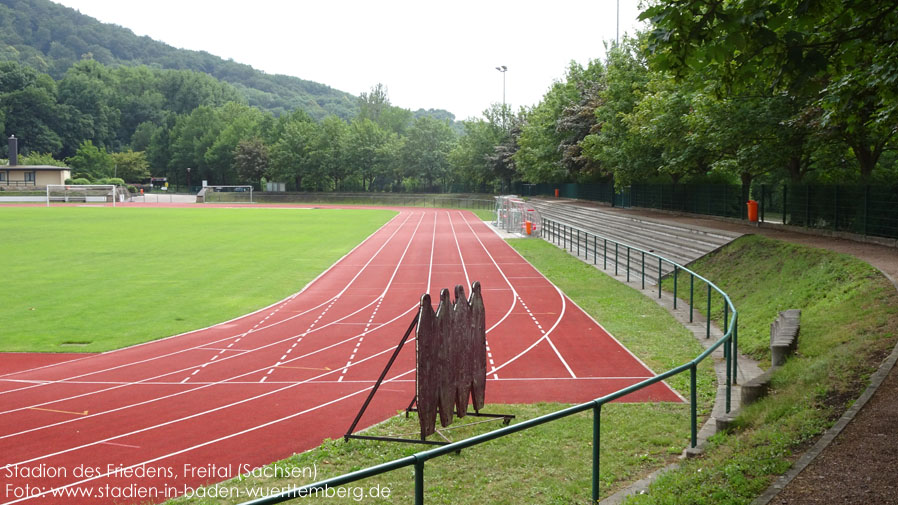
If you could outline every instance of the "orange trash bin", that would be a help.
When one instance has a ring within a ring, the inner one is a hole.
[[[526,221],[525,224],[525,229],[526,233],[528,236],[532,234],[532,222],[530,221]]]
[[[554,191],[555,197],[555,198],[559,198],[559,196],[560,190],[556,188]]]
[[[758,222],[758,201],[750,200],[747,202],[748,218],[750,222]]]

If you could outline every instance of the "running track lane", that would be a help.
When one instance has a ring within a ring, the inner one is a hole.
[[[111,503],[110,499],[54,497],[55,492],[105,492],[117,487],[156,493],[149,501],[159,502],[190,487],[236,476],[238,466],[252,468],[315,447],[324,439],[342,436],[413,316],[421,294],[428,290],[436,301],[440,288],[481,281],[487,314],[489,365],[487,403],[553,401],[581,403],[654,375],[649,370],[471,213],[444,209],[399,209],[399,214],[297,294],[251,314],[208,328],[116,351],[26,367],[0,358],[0,397],[0,503]],[[414,393],[414,340],[404,349],[364,419],[362,427],[384,420],[408,404]],[[662,383],[628,397],[628,401],[682,401],[681,397]],[[204,467],[213,464],[229,472],[214,479],[191,474],[185,466]],[[130,468],[159,469],[159,476],[127,476]],[[79,467],[94,470],[91,475],[75,474]],[[36,476],[21,475],[35,469],[45,471]]]

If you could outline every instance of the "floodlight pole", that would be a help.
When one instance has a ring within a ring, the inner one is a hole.
[[[498,71],[502,73],[503,79],[503,96],[502,105],[503,125],[504,127],[506,112],[506,79],[507,65],[502,65],[495,67]]]

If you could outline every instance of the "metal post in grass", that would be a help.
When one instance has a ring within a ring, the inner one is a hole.
[[[691,323],[693,322],[694,298],[694,274],[690,272],[690,299],[689,306],[690,310],[689,315],[689,322]]]
[[[615,254],[614,258],[615,268],[615,276],[619,275],[618,274],[618,269],[619,257],[618,255],[619,245],[616,241],[615,244]]]
[[[642,284],[641,289],[645,290],[645,253],[646,252],[642,251],[641,272]]]
[[[630,249],[632,249],[628,246],[627,245],[626,266],[626,275],[627,283],[631,282],[630,281]]]
[[[585,246],[584,261],[588,261],[589,249],[589,232],[585,232],[585,236],[584,245]]]
[[[728,305],[726,299],[724,299],[723,306],[723,321],[722,330],[725,334],[727,332],[728,312]]]
[[[598,502],[599,498],[600,468],[600,431],[601,403],[596,403],[593,408],[593,414],[594,418],[593,427],[593,460],[592,483],[592,503]]]
[[[661,284],[662,276],[662,260],[659,256],[658,265],[658,298],[660,299],[662,296],[662,282]]]
[[[707,286],[707,301],[706,324],[706,338],[710,338],[710,332],[711,310],[711,287],[710,282]]]
[[[577,245],[577,256],[579,259],[580,255],[580,231],[581,230],[577,229],[576,237]]]
[[[594,261],[594,265],[597,264],[597,238],[594,234],[593,239],[593,247]]]
[[[731,378],[732,354],[731,352],[726,352],[725,360],[726,362],[726,389],[725,412],[729,413],[731,409]],[[725,351],[730,345],[729,341],[725,343],[724,347]],[[730,339],[732,339],[732,335],[730,335]]]
[[[424,505],[424,460],[415,460],[414,469],[415,467],[415,505]]]
[[[673,309],[676,310],[677,308],[677,303],[678,281],[678,267],[675,263],[674,268],[673,277],[674,281],[673,294]]]
[[[603,270],[607,270],[607,239],[604,239],[603,256]]]
[[[737,346],[738,344],[738,314],[734,312],[733,323],[733,329],[732,352],[731,352],[733,363],[733,378],[732,382],[735,384],[738,384],[737,370],[738,350]]]
[[[694,448],[697,446],[697,366],[694,362],[690,368],[690,412],[691,434],[691,447]]]

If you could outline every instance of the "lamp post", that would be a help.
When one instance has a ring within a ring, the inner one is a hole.
[[[505,123],[506,107],[506,79],[505,75],[507,71],[507,66],[503,65],[495,67],[498,71],[502,73],[503,79],[503,90],[502,111],[503,123]]]
[[[187,192],[190,193],[190,174],[191,168],[189,167],[188,166],[186,170],[187,174]]]

